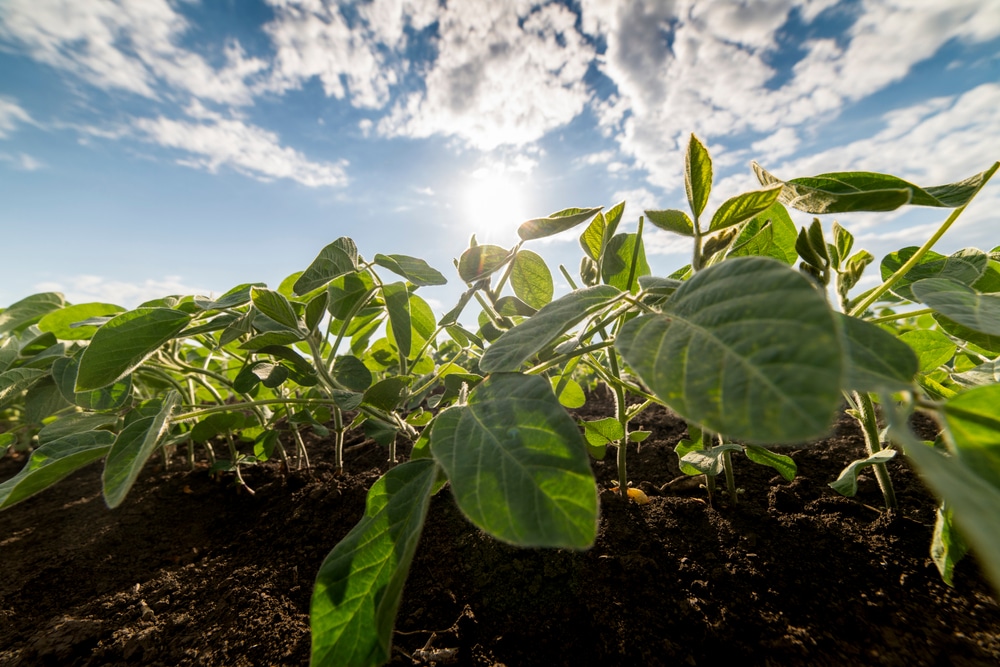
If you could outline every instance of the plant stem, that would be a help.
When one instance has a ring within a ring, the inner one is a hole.
[[[728,450],[723,453],[723,463],[727,486],[729,493],[731,502],[733,506],[738,505],[738,498],[735,484],[733,467],[732,465],[731,456],[732,452]]]
[[[858,414],[857,419],[862,427],[868,455],[870,456],[883,449],[879,435],[879,429],[873,403],[869,394],[865,392],[853,392],[853,402],[857,408]],[[884,463],[878,463],[873,466],[879,486],[882,492],[886,507],[893,510],[897,508],[897,502],[889,473]]]
[[[898,313],[875,318],[867,320],[869,323],[877,324],[890,322],[917,317],[927,314],[934,313],[933,309],[927,308],[913,311],[909,311],[904,313]]]

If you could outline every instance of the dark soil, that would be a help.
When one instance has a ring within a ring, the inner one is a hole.
[[[595,546],[587,552],[515,549],[485,536],[462,519],[447,490],[432,499],[427,526],[410,575],[397,622],[395,664],[420,664],[419,654],[466,665],[907,665],[1000,665],[1000,608],[971,557],[958,565],[954,590],[942,583],[928,555],[936,505],[903,460],[889,464],[902,510],[891,516],[879,510],[881,496],[871,474],[864,475],[856,499],[840,498],[827,485],[849,461],[862,456],[863,440],[849,418],[840,420],[830,440],[790,451],[800,470],[791,484],[740,456],[734,457],[741,502],[732,508],[721,493],[709,504],[704,488],[656,490],[680,475],[672,448],[684,434],[684,424],[657,408],[641,415],[633,425],[653,432],[640,451],[629,451],[630,477],[651,495],[643,507],[603,492],[601,529]],[[0,514],[0,665],[307,665],[309,654],[309,603],[313,579],[324,557],[362,515],[366,490],[386,468],[384,449],[359,437],[349,454],[346,475],[333,475],[329,442],[309,441],[313,471],[285,471],[275,462],[245,472],[253,496],[202,468],[189,473],[179,453],[169,470],[150,462],[121,508],[107,510],[100,495],[100,465],[82,470],[47,491]],[[602,489],[610,486],[616,474],[611,457],[593,466]],[[0,461],[0,480],[12,476],[25,462],[9,456]],[[593,397],[582,415],[608,416],[611,408]]]

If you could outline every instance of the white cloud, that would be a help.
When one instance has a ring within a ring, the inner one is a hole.
[[[510,3],[482,2],[452,3],[439,18],[437,56],[424,77],[424,89],[407,95],[394,105],[392,112],[379,123],[379,131],[386,136],[428,137],[437,134],[459,137],[470,146],[489,151],[503,145],[522,146],[537,141],[548,131],[566,124],[582,112],[590,94],[582,80],[596,52],[575,27],[577,15],[564,6],[552,3],[535,8],[525,0]]]
[[[918,63],[934,55],[948,40],[983,41],[1000,35],[1000,14],[988,1],[960,0],[953,2],[867,0],[837,11],[851,11],[854,21],[839,43],[831,39],[814,39],[803,44],[807,54],[792,67],[788,80],[780,80],[771,60],[782,50],[776,37],[794,11],[807,23],[835,4],[832,0],[809,1],[778,0],[766,3],[688,0],[617,3],[610,0],[583,0],[583,27],[587,32],[606,35],[608,47],[601,69],[617,84],[618,96],[593,104],[598,119],[615,133],[624,152],[636,158],[637,167],[648,170],[650,183],[671,190],[682,185],[681,163],[687,134],[693,131],[712,144],[741,142],[743,133],[794,132],[837,115],[847,103],[874,93],[903,78]],[[762,150],[782,149],[779,140],[763,139]]]
[[[25,153],[19,153],[15,155],[4,153],[0,153],[0,161],[10,163],[16,169],[23,171],[36,171],[45,168],[47,165],[43,162]]]
[[[29,123],[33,122],[30,115],[20,106],[14,100],[0,96],[0,139],[4,139],[13,132],[18,124]]]
[[[148,279],[136,283],[113,280],[100,276],[84,274],[60,278],[35,284],[34,290],[40,292],[51,291],[63,293],[69,303],[103,302],[116,304],[128,308],[133,308],[144,302],[173,295],[208,295],[211,291],[198,287],[193,287],[186,284],[181,276],[168,276],[158,279]]]
[[[102,89],[127,91],[150,98],[159,98],[158,88],[163,85],[174,91],[182,91],[199,98],[227,104],[247,104],[253,99],[247,80],[259,74],[267,65],[263,60],[248,57],[236,41],[229,41],[221,52],[226,65],[218,69],[211,66],[204,57],[181,46],[190,24],[168,0],[9,0],[0,7],[0,39],[22,49],[35,59],[77,76]]]
[[[226,119],[197,123],[159,117],[154,119],[137,119],[134,124],[142,138],[165,147],[184,151],[191,156],[177,161],[181,164],[214,172],[221,167],[227,166],[245,175],[264,181],[280,178],[291,179],[309,187],[340,186],[346,184],[345,161],[333,163],[311,161],[294,149],[280,145],[279,137],[274,133],[238,120]]]

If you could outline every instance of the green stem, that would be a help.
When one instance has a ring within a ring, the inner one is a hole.
[[[920,316],[933,313],[933,309],[928,308],[902,313],[893,314],[866,320],[871,323],[876,324],[891,322]]]
[[[576,291],[578,288],[568,271],[564,265],[560,264],[559,268],[562,274],[567,281],[573,291]]]
[[[723,453],[723,463],[727,486],[731,502],[734,507],[738,502],[737,490],[735,485],[734,474],[731,458],[732,451],[728,450]]]
[[[866,445],[866,450],[869,456],[883,449],[879,436],[879,429],[873,402],[870,395],[865,392],[852,392],[853,400],[858,412],[857,419],[861,425]],[[873,466],[879,486],[882,492],[885,504],[888,509],[897,509],[897,502],[889,473],[884,463],[878,463]]]

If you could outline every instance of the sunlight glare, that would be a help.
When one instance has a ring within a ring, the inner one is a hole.
[[[486,237],[491,236],[499,240],[509,238],[510,234],[514,233],[519,225],[530,217],[526,213],[526,200],[523,193],[523,184],[518,184],[510,175],[499,170],[479,169],[472,175],[464,190],[463,197],[463,214],[469,227],[474,231]]]

